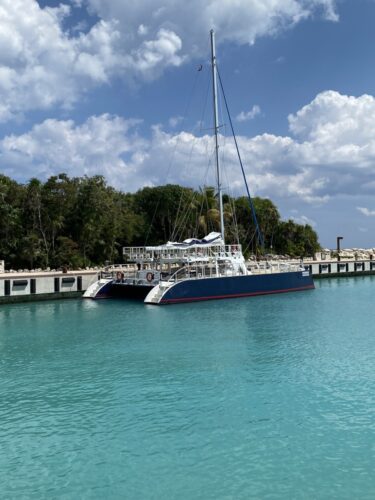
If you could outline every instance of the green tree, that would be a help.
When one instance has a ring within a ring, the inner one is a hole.
[[[44,222],[45,232],[50,252],[50,260],[53,266],[57,267],[70,264],[62,259],[61,246],[61,238],[66,238],[71,239],[71,221],[77,197],[78,183],[77,179],[71,179],[65,174],[60,174],[57,176],[53,176],[49,178],[42,188],[41,194],[44,218]]]
[[[0,257],[4,259],[7,267],[17,267],[20,263],[19,255],[21,250],[20,243],[24,232],[22,222],[22,208],[25,195],[25,191],[23,187],[4,175],[0,175]]]
[[[294,257],[311,256],[320,249],[317,234],[310,225],[300,225],[291,220],[280,222],[278,229],[275,236],[275,248],[277,253],[290,255]]]
[[[146,228],[146,233],[145,238],[149,244],[163,244],[171,238],[185,239],[192,236],[192,233],[195,229],[198,212],[198,206],[196,202],[196,195],[192,189],[186,188],[176,185],[168,185],[152,188],[146,187],[136,193],[134,197],[134,208],[137,213],[143,215]]]
[[[39,180],[33,177],[26,187],[26,197],[24,202],[23,219],[23,223],[25,230],[25,234],[23,240],[23,245],[30,245],[28,255],[28,259],[31,267],[38,265],[45,267],[49,266],[50,249],[51,247],[47,232],[47,223],[48,213],[43,205],[42,193],[43,189],[43,183]],[[26,246],[25,251],[28,251]]]
[[[65,173],[50,177],[45,183],[33,178],[24,186],[0,174],[0,256],[5,259],[7,267],[59,267],[63,266],[80,267],[95,264],[102,264],[106,261],[122,262],[122,247],[164,243],[171,239],[180,241],[189,237],[202,237],[212,231],[219,231],[220,219],[217,196],[214,188],[206,187],[197,191],[176,185],[143,188],[134,194],[121,192],[108,185],[102,176],[75,178],[70,179]],[[275,205],[269,199],[253,198],[260,228],[264,236],[266,251],[272,248],[274,252],[294,256],[311,255],[319,249],[318,236],[311,226],[298,224],[291,220],[282,221]],[[231,198],[224,194],[223,199],[226,239],[229,244],[240,241],[246,254],[257,252],[255,225],[247,197]]]

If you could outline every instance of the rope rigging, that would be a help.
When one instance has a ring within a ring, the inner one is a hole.
[[[246,189],[253,218],[256,229],[259,244],[263,252],[264,250],[264,239],[259,226],[254,206],[250,192],[245,173],[235,133],[226,97],[223,86],[221,77],[218,66],[216,66],[219,82],[223,97],[229,121],[239,161]]]
[[[188,97],[185,108],[182,120],[182,124],[185,124],[186,120],[196,88],[197,82],[201,72],[201,68],[199,67],[196,74],[189,97]],[[147,245],[148,239],[150,235],[156,216],[158,210],[161,202],[161,194],[157,202],[155,208],[146,236],[145,241],[145,245]],[[181,140],[181,134],[179,134],[175,143],[172,154],[170,157],[170,159],[165,178],[167,179],[168,177],[173,163],[177,148]],[[191,149],[190,156],[191,156],[192,151]]]

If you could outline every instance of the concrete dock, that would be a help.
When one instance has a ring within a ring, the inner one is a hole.
[[[79,270],[64,273],[61,271],[41,271],[19,272],[4,272],[0,274],[0,304],[25,301],[40,300],[46,300],[64,298],[80,297],[90,284],[98,279],[99,270]]]
[[[333,260],[323,260],[319,261],[304,262],[305,268],[309,269],[315,279],[335,277],[344,277],[370,275],[375,274],[375,260],[339,260],[341,261]]]

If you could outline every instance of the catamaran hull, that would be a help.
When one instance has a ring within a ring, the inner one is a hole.
[[[95,289],[95,293],[89,293],[84,295],[84,298],[101,299],[113,298],[124,299],[128,299],[139,300],[143,301],[150,291],[155,285],[139,285],[119,283],[114,281],[109,281],[104,285],[96,290]]]
[[[166,290],[157,302],[145,300],[146,303],[169,304],[210,300],[245,297],[260,295],[293,292],[315,289],[312,277],[307,271],[289,272],[243,276],[199,279],[184,280],[176,283]]]

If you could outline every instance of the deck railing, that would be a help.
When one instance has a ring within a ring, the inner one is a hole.
[[[161,261],[165,262],[188,261],[206,261],[213,258],[225,259],[234,256],[238,257],[242,256],[242,250],[241,245],[197,245],[192,247],[180,246],[141,247],[123,247],[123,254],[129,262],[148,262]]]

